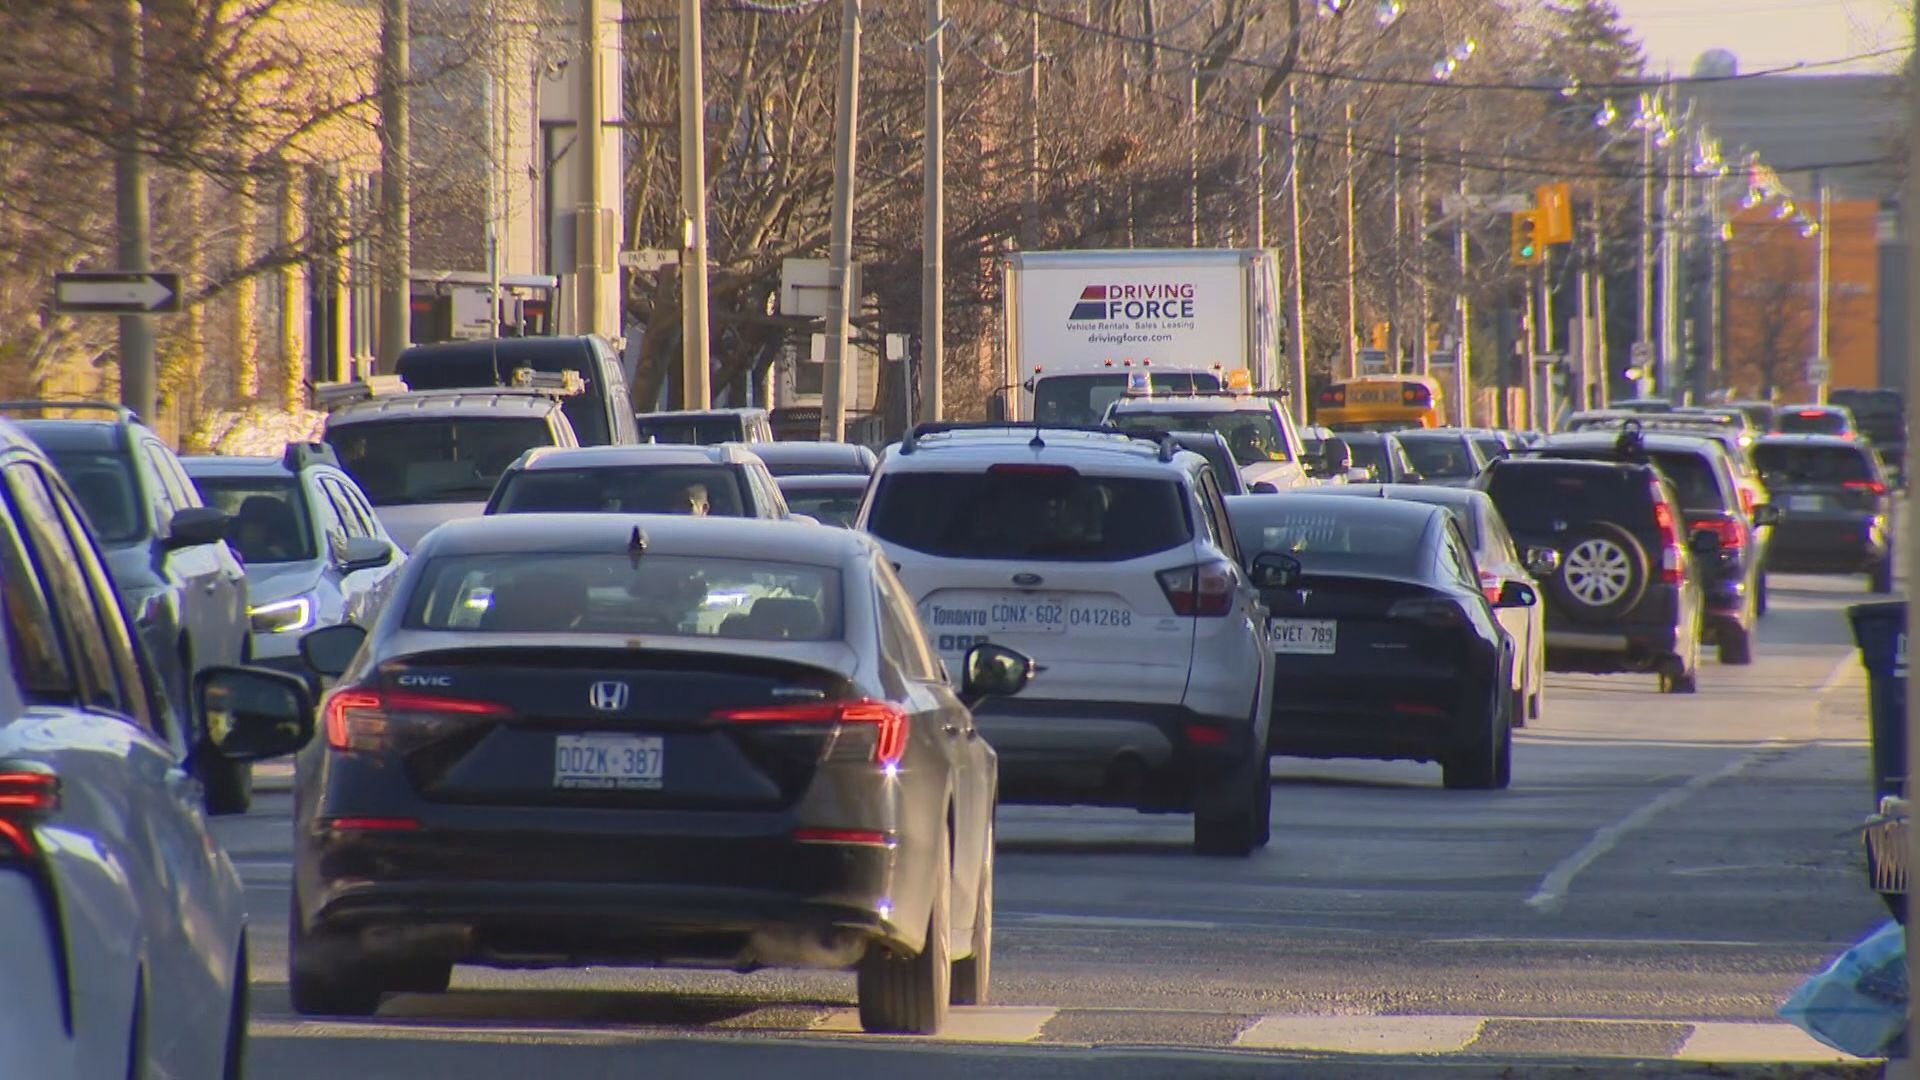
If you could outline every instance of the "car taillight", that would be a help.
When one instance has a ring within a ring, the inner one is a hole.
[[[1877,480],[1849,480],[1842,483],[1842,487],[1847,490],[1866,492],[1875,495],[1884,495],[1887,489],[1885,483]]]
[[[1459,605],[1451,600],[1439,597],[1422,597],[1395,602],[1387,611],[1387,618],[1411,620],[1435,628],[1449,628],[1466,625],[1466,618]]]
[[[1746,525],[1741,521],[1728,516],[1714,516],[1701,519],[1694,527],[1697,530],[1711,532],[1718,537],[1722,550],[1737,550],[1745,547],[1747,540]]]
[[[714,719],[745,724],[829,725],[837,727],[870,726],[874,734],[871,759],[875,764],[896,765],[904,755],[909,729],[909,716],[903,708],[890,702],[862,698],[854,700],[750,707],[720,710],[713,713]]]
[[[1756,504],[1756,494],[1751,488],[1740,488],[1739,495],[1743,512],[1750,517],[1754,512]]]
[[[325,736],[329,747],[336,750],[375,751],[395,750],[395,722],[405,719],[409,728],[419,724],[418,730],[408,732],[430,740],[443,727],[485,717],[511,716],[513,710],[500,703],[415,692],[356,687],[336,689],[326,700],[323,709]]]
[[[1156,576],[1175,614],[1183,616],[1225,616],[1232,610],[1234,592],[1239,578],[1231,565],[1221,560],[1159,572]]]
[[[0,771],[0,858],[32,858],[37,852],[33,829],[36,824],[57,808],[59,803],[58,778],[53,772],[37,769],[13,768]]]
[[[1671,506],[1667,504],[1656,483],[1654,487],[1655,499],[1653,513],[1661,544],[1661,562],[1660,575],[1662,583],[1677,584],[1683,580],[1682,557],[1679,533]]]
[[[1483,569],[1478,574],[1481,588],[1489,603],[1497,603],[1503,588],[1503,581],[1499,576]]]

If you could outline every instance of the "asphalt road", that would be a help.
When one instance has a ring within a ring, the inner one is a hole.
[[[1856,828],[1869,807],[1864,680],[1845,625],[1844,605],[1864,599],[1861,580],[1776,575],[1753,666],[1704,665],[1697,696],[1659,696],[1651,676],[1551,676],[1545,716],[1519,734],[1511,791],[1445,792],[1436,766],[1284,759],[1274,763],[1274,843],[1249,861],[1190,855],[1188,819],[1086,809],[1002,808],[993,1007],[960,1011],[939,1041],[857,1036],[851,975],[686,973],[614,969],[535,973],[459,968],[449,995],[392,997],[371,1022],[309,1021],[291,1014],[285,990],[288,802],[283,790],[263,792],[254,813],[216,826],[248,885],[256,986],[251,1069],[274,1079],[460,1076],[461,1080],[546,1076],[859,1077],[910,1068],[918,1077],[1393,1076],[1443,1067],[1448,1075],[1613,1074],[1637,1060],[1635,1075],[1727,1075],[1705,1063],[1807,1062],[1787,1075],[1825,1075],[1836,1056],[1778,1021],[1773,1012],[1794,986],[1885,918],[1866,885]]]

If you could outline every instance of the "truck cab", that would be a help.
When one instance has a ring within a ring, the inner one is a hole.
[[[1220,372],[1181,368],[1109,367],[1049,374],[1039,367],[1023,387],[1032,394],[1033,410],[1032,419],[1040,423],[1074,425],[1094,425],[1102,422],[1109,405],[1126,394],[1129,381],[1147,380],[1155,394],[1170,395],[1218,392],[1223,389]]]
[[[1293,421],[1275,397],[1241,392],[1190,393],[1183,395],[1164,395],[1139,392],[1123,396],[1109,404],[1104,423],[1125,430],[1216,433],[1225,439],[1247,487],[1253,492],[1282,491],[1318,486],[1307,470],[1308,456]],[[1136,380],[1133,389],[1139,390],[1144,380]]]

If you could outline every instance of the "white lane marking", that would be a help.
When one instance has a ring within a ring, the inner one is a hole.
[[[1263,1017],[1236,1036],[1233,1046],[1247,1048],[1371,1054],[1422,1054],[1459,1052],[1477,1038],[1487,1018],[1455,1016],[1288,1015],[1276,1014]]]
[[[1018,913],[1002,911],[999,915],[1003,921],[1027,926],[1116,929],[1146,928],[1215,931],[1229,928],[1229,924],[1215,921],[1045,913]]]
[[[953,1009],[937,1037],[940,1041],[986,1043],[1024,1043],[1036,1040],[1045,1026],[1060,1011],[1054,1008],[1038,1007],[983,1006]],[[808,1030],[816,1033],[859,1034],[861,1030],[857,1009],[834,1009],[814,1021]]]
[[[1613,849],[1627,836],[1716,782],[1732,777],[1752,766],[1779,753],[1787,740],[1776,737],[1710,773],[1698,774],[1679,786],[1668,789],[1614,823],[1597,830],[1583,846],[1551,869],[1524,904],[1543,914],[1551,914],[1561,906],[1574,879],[1586,868]]]
[[[1762,872],[1766,873],[1791,872],[1797,871],[1806,873],[1857,876],[1860,870],[1850,867],[1825,867],[1807,866],[1779,863],[1718,866],[1712,865],[1678,868],[1668,872],[1677,876],[1706,876],[1720,874]]]
[[[1608,947],[1658,948],[1728,948],[1749,949],[1766,948],[1831,950],[1834,943],[1827,941],[1759,941],[1716,939],[1699,939],[1524,936],[1489,936],[1444,937],[1417,939],[1416,944],[1431,946],[1468,946],[1491,945],[1557,946],[1581,948]]]
[[[1860,1060],[1819,1042],[1792,1024],[1774,1023],[1699,1022],[1674,1054],[1674,1059],[1690,1061],[1796,1063]]]

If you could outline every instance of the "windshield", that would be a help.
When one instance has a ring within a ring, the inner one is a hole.
[[[1283,433],[1271,412],[1251,410],[1153,412],[1130,409],[1111,418],[1113,426],[1129,430],[1155,430],[1185,432],[1213,432],[1224,437],[1237,463],[1243,466],[1264,462],[1283,462],[1291,460]]]
[[[677,417],[673,418],[639,417],[636,421],[640,441],[668,444],[703,445],[745,441],[742,422],[736,417]]]
[[[1468,479],[1477,475],[1478,467],[1465,439],[1458,436],[1429,437],[1403,436],[1401,441],[1416,470],[1426,479]]]
[[[514,471],[503,480],[490,514],[554,512],[658,513],[732,517],[748,516],[741,496],[737,468],[723,463],[623,468],[543,469]]]
[[[304,499],[293,479],[233,478],[195,478],[194,483],[206,504],[227,511],[234,519],[227,541],[246,564],[308,561],[318,557]]]
[[[785,490],[784,494],[791,512],[812,517],[823,524],[846,528],[851,528],[863,495],[863,490],[843,491],[815,490],[803,491]]]
[[[1244,549],[1256,553],[1280,552],[1295,555],[1306,572],[1362,571],[1419,578],[1420,542],[1426,526],[1424,520],[1414,524],[1385,523],[1375,514],[1351,514],[1324,508],[1306,509],[1288,505],[1285,499],[1238,501],[1228,509],[1232,526]]]
[[[1715,471],[1707,457],[1700,454],[1665,452],[1653,452],[1652,457],[1656,466],[1668,479],[1684,511],[1721,512],[1728,509],[1728,496],[1722,493]]]
[[[1780,413],[1777,418],[1777,430],[1782,433],[1793,434],[1839,434],[1848,430],[1849,425],[1844,414],[1827,410],[1795,410]]]
[[[1043,472],[1013,471],[977,473],[895,473],[881,479],[866,526],[873,535],[916,551],[947,558],[1072,561],[1122,561],[1169,549],[1192,540],[1182,487],[1171,479],[1084,476],[1065,467]]]
[[[772,561],[652,554],[637,559],[621,555],[523,552],[443,557],[430,560],[409,598],[404,623],[411,629],[509,633],[598,633],[809,641],[838,640],[841,636],[841,584],[836,569]]]
[[[1095,425],[1102,421],[1110,404],[1124,396],[1127,380],[1126,373],[1101,373],[1045,376],[1039,379],[1034,388],[1034,413],[1036,420],[1042,423],[1074,425]],[[1150,376],[1150,386],[1156,393],[1185,394],[1220,390],[1218,377],[1208,373],[1155,373]]]
[[[1367,469],[1377,481],[1388,473],[1384,439],[1359,439],[1342,439],[1343,444],[1347,446],[1350,452],[1352,467]]]
[[[553,434],[545,418],[448,418],[364,422],[329,428],[323,437],[335,449],[341,463],[375,506],[486,501],[502,472],[528,448],[553,445]]]
[[[76,496],[99,542],[108,545],[124,544],[139,540],[146,535],[145,515],[141,513],[135,480],[130,464],[124,457],[110,452],[52,451],[50,455],[57,470]]]
[[[1829,446],[1805,446],[1762,443],[1754,449],[1755,460],[1765,483],[1770,485],[1813,484],[1835,485],[1840,483],[1873,479],[1873,471],[1864,452],[1849,448]]]
[[[591,364],[555,356],[530,357],[520,356],[498,361],[481,350],[453,354],[430,350],[423,354],[401,357],[395,370],[412,390],[450,389],[509,385],[512,368],[526,367],[544,373],[575,371],[585,383],[584,393],[561,398],[561,407],[581,445],[604,445],[612,442],[604,403],[605,391],[597,382]]]

